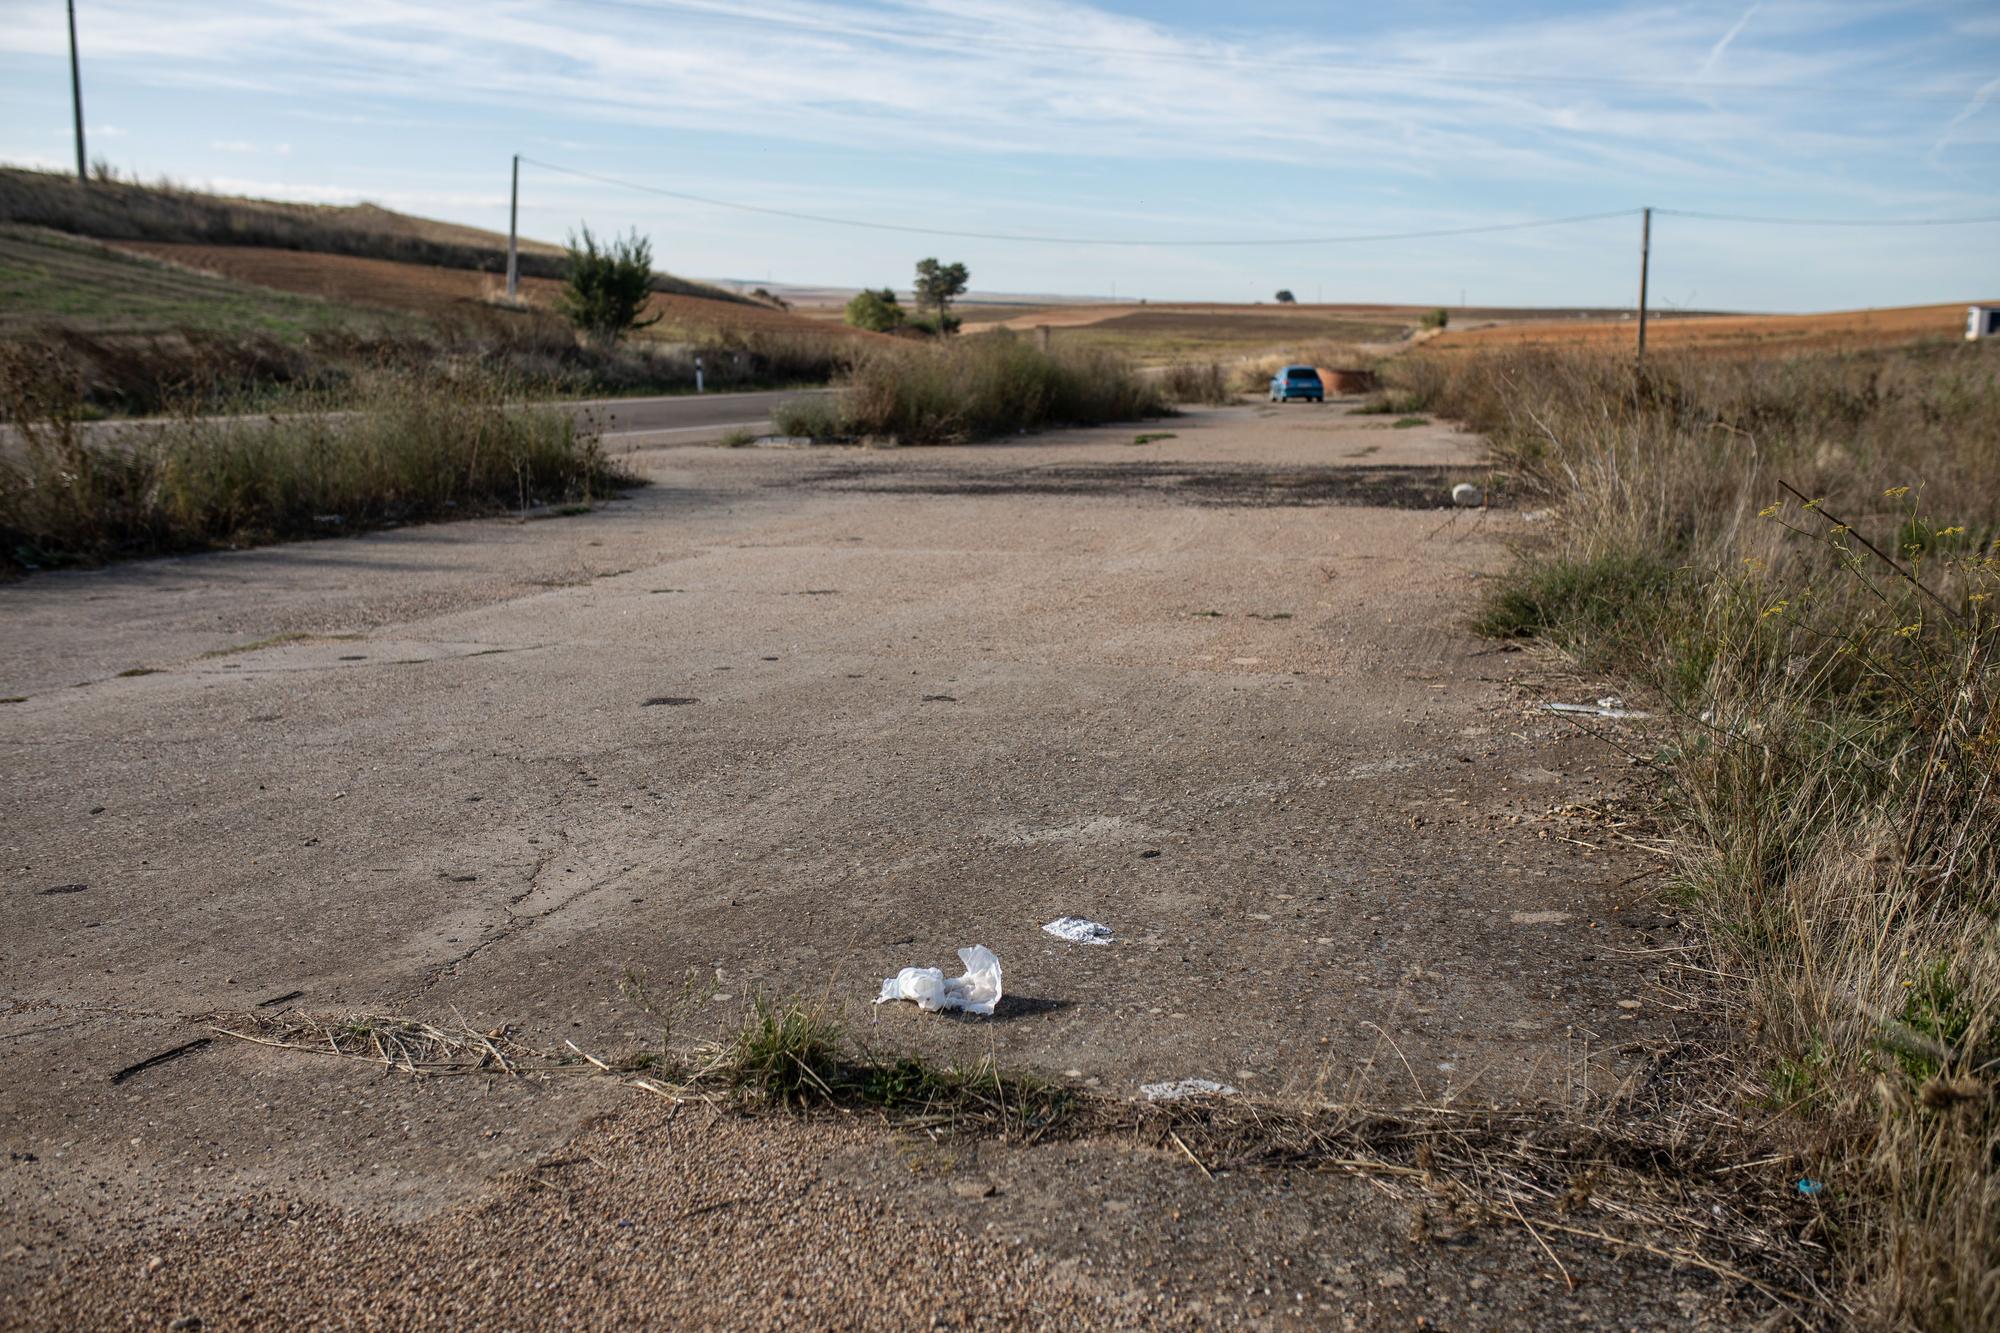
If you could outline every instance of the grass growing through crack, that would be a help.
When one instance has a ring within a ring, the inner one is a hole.
[[[660,1047],[602,1059],[569,1042],[562,1051],[539,1050],[511,1027],[364,1014],[318,1014],[284,1008],[215,1020],[216,1034],[305,1054],[349,1059],[415,1078],[609,1078],[670,1101],[705,1100],[791,1114],[872,1112],[892,1127],[943,1136],[999,1136],[1022,1144],[1090,1139],[1108,1147],[1158,1149],[1210,1177],[1226,1172],[1358,1173],[1414,1208],[1413,1240],[1448,1240],[1481,1226],[1524,1227],[1561,1268],[1555,1245],[1580,1242],[1703,1269],[1794,1309],[1824,1267],[1824,1251],[1813,1235],[1819,1205],[1798,1195],[1751,1125],[1706,1105],[1692,1107],[1674,1091],[1695,1077],[1684,1061],[1703,1057],[1684,1046],[1663,1051],[1610,1090],[1584,1072],[1554,1102],[1512,1109],[1434,1103],[1390,1104],[1313,1097],[1283,1101],[1224,1096],[1155,1103],[1129,1101],[998,1068],[989,1057],[963,1067],[857,1049],[828,999],[760,996],[720,1039],[687,1046],[676,1039],[683,1024],[705,1005],[712,981],[695,970],[671,998],[652,995],[643,978],[628,972],[622,989],[660,1024]]]
[[[1555,351],[1408,360],[1389,396],[1401,406],[1457,415],[1493,439],[1503,467],[1554,506],[1555,516],[1489,597],[1480,625],[1488,634],[1545,636],[1591,667],[1649,686],[1678,725],[1657,760],[1678,838],[1674,889],[1705,929],[1723,1000],[1740,1008],[1741,1066],[1760,1071],[1767,1112],[1815,1186],[1839,1257],[1839,1304],[1862,1326],[1961,1329],[1987,1326],[2000,1294],[2000,650],[2000,478],[1990,448],[2000,404],[2000,350],[1972,344],[1769,359],[1656,358],[1640,373],[1629,362]]]
[[[1004,1073],[988,1058],[969,1066],[943,1065],[912,1055],[882,1057],[848,1047],[844,1026],[829,1001],[756,996],[743,1025],[723,1042],[704,1071],[765,1104],[803,1109],[816,1105],[876,1108],[901,1122],[976,1123],[1014,1133],[1031,1141],[1056,1128],[1077,1104],[1073,1094],[1058,1084],[1019,1073]]]

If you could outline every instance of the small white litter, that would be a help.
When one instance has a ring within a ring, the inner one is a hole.
[[[1653,716],[1650,712],[1625,708],[1623,699],[1613,696],[1597,699],[1596,704],[1544,703],[1544,711],[1561,714],[1590,716],[1611,719],[1644,719]]]
[[[912,999],[925,1011],[960,1010],[974,1014],[991,1015],[1002,997],[1002,970],[998,958],[982,944],[956,951],[966,972],[957,978],[946,978],[939,968],[906,967],[895,976],[884,979],[876,1003]]]
[[[1042,929],[1050,934],[1071,942],[1107,945],[1113,941],[1113,931],[1109,926],[1080,917],[1064,916],[1043,925]]]
[[[1238,1091],[1233,1086],[1198,1077],[1193,1077],[1172,1081],[1140,1085],[1140,1091],[1147,1101],[1172,1101],[1201,1096],[1220,1096],[1235,1095]]]
[[[1484,497],[1482,489],[1476,483],[1462,482],[1453,487],[1450,494],[1454,505],[1460,507],[1478,507],[1483,503]]]

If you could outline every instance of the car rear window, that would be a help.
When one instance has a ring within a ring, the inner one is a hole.
[[[1295,380],[1314,380],[1318,378],[1316,370],[1309,368],[1290,368],[1287,373],[1289,378]]]

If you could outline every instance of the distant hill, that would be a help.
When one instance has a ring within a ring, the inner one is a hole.
[[[409,215],[366,203],[346,206],[305,204],[203,193],[164,183],[153,185],[111,180],[82,184],[65,174],[0,167],[0,221],[43,227],[99,239],[262,247],[415,263],[486,272],[505,271],[505,235]],[[562,247],[523,239],[519,245],[519,269],[526,276],[561,278],[565,253]],[[652,286],[658,291],[741,303],[748,299],[721,288],[656,272]]]

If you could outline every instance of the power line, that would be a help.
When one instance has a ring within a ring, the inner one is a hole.
[[[1588,214],[1462,227],[1336,236],[1280,238],[1194,238],[1176,239],[1081,237],[957,230],[860,220],[742,203],[658,187],[523,157],[522,162],[567,175],[668,198],[751,213],[852,228],[939,237],[1016,243],[1133,248],[1258,247],[1296,247],[1381,242],[1495,233],[1582,223],[1635,215],[1639,210],[1630,208]]]
[[[1933,227],[2000,223],[2000,215],[1953,218],[1895,219],[1832,219],[1733,214],[1664,208],[1654,209],[1657,214],[1704,220],[1814,227]]]

